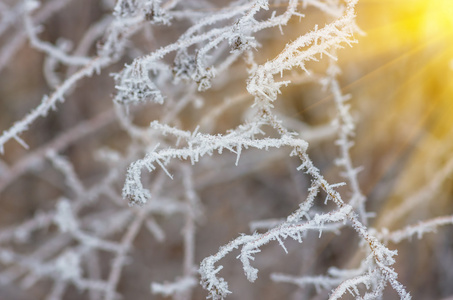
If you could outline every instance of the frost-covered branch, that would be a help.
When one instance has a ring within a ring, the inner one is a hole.
[[[0,230],[0,284],[29,293],[39,289],[43,299],[60,300],[77,288],[81,299],[106,300],[137,297],[139,283],[146,292],[179,300],[190,300],[204,292],[211,299],[223,299],[232,293],[241,295],[239,280],[254,281],[273,266],[279,273],[272,273],[270,284],[294,284],[315,298],[329,293],[330,298],[380,299],[395,291],[400,299],[410,299],[404,276],[399,277],[394,268],[398,252],[389,247],[399,242],[453,223],[452,217],[441,217],[392,231],[371,229],[368,210],[380,203],[366,204],[368,191],[360,186],[363,179],[351,150],[361,139],[355,124],[366,100],[345,94],[342,84],[354,80],[352,61],[343,69],[341,48],[354,44],[360,31],[356,24],[357,0],[243,0],[221,1],[197,0],[103,0],[90,4],[68,0],[0,0],[0,74],[6,78],[0,104],[7,111],[1,120],[19,119],[5,128],[0,136],[0,201],[3,206]],[[427,184],[378,221],[392,225],[414,207],[434,197],[448,181],[453,169],[453,160],[449,157]],[[326,248],[334,259],[320,255],[306,267],[306,258],[296,259],[295,246],[314,253]],[[290,265],[301,268],[297,275],[290,275],[283,259],[274,259],[273,242],[291,256]],[[246,276],[231,274],[223,267],[238,262]],[[68,14],[89,10],[74,24]],[[13,139],[26,148],[15,151],[15,145],[6,144]],[[24,71],[39,70],[30,81]],[[263,263],[258,256],[273,255]],[[250,225],[251,232],[240,234]],[[19,86],[25,77],[26,87]],[[42,99],[37,105],[31,99]],[[0,286],[0,298],[5,297]]]
[[[453,225],[453,216],[444,216],[428,220],[422,221],[415,225],[411,225],[391,232],[386,229],[381,230],[377,235],[378,238],[386,242],[398,243],[406,239],[411,239],[414,235],[420,240],[424,234],[437,231],[438,227],[449,225]]]

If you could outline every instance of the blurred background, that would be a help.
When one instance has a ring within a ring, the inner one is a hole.
[[[339,79],[343,92],[352,95],[351,110],[357,126],[352,156],[354,165],[364,167],[358,178],[363,192],[367,197],[367,210],[376,214],[369,224],[377,229],[387,228],[393,230],[428,219],[453,213],[453,0],[360,0],[357,9],[357,23],[364,35],[357,35],[357,43],[338,51],[338,63],[343,73]],[[61,149],[60,153],[68,157],[84,184],[91,187],[109,168],[98,161],[93,153],[104,147],[123,152],[130,140],[116,120],[112,107],[114,84],[108,73],[117,71],[135,55],[151,51],[159,46],[142,42],[147,33],[141,33],[132,40],[139,47],[130,51],[122,61],[106,70],[101,75],[83,80],[56,111],[37,121],[22,137],[31,147],[27,151],[13,141],[6,144],[0,171],[0,227],[5,228],[19,224],[40,212],[52,209],[58,197],[68,193],[63,180],[47,161],[26,164],[30,151],[35,151],[84,122],[92,127]],[[227,154],[213,162],[210,157],[194,170],[197,191],[208,213],[197,231],[196,241],[197,247],[196,264],[242,232],[249,232],[250,221],[271,218],[284,218],[296,208],[310,183],[304,175],[293,172],[298,162],[287,157],[287,153],[279,150],[271,153],[246,151],[240,160],[241,169],[234,168],[234,156]],[[268,245],[257,258],[256,265],[260,270],[258,282],[252,284],[247,282],[234,253],[226,265],[225,272],[233,293],[229,299],[326,299],[329,291],[317,294],[313,287],[300,288],[285,283],[271,283],[269,276],[271,272],[283,272],[295,275],[323,275],[329,266],[343,268],[354,267],[360,253],[356,253],[357,239],[352,231],[346,230],[339,235],[326,233],[320,240],[317,233],[308,236],[302,245],[288,240],[288,256],[277,244]],[[453,295],[453,227],[446,226],[426,235],[420,240],[415,238],[389,247],[398,250],[396,269],[400,280],[416,299],[447,299]],[[0,37],[0,129],[5,130],[39,104],[41,96],[51,91],[43,76],[44,56],[31,48],[25,40],[7,60],[7,50],[20,30],[14,27]],[[149,292],[149,282],[171,280],[180,273],[183,249],[178,217],[162,217],[157,220],[168,233],[166,242],[160,245],[144,228],[136,239],[129,264],[125,267],[118,289],[125,299],[162,299]],[[338,168],[332,163],[339,152],[334,144],[335,134],[327,128],[335,113],[332,96],[322,90],[319,84],[302,80],[284,90],[275,107],[287,117],[321,129],[322,138],[311,137],[310,154],[316,164],[331,182],[341,180]],[[77,44],[93,22],[109,12],[107,1],[80,0],[71,2],[45,22],[40,38],[55,43],[61,36]],[[245,94],[243,63],[237,63],[230,72],[236,76],[218,88],[200,95],[205,99],[215,97],[224,98],[233,90],[241,100],[221,112],[215,123],[200,127],[207,132],[222,132],[242,122],[244,118],[242,111],[253,103]],[[302,10],[306,16],[300,22],[294,18],[282,36],[277,28],[257,36],[263,47],[258,51],[257,60],[262,63],[278,54],[285,44],[318,24],[322,26],[328,19],[313,7]],[[22,289],[19,283],[0,288],[0,300],[44,299],[51,284],[44,281],[29,289]],[[181,116],[181,128],[192,129],[203,120],[203,116],[213,105],[199,109],[195,106],[187,108]],[[170,29],[159,27],[152,34],[164,45],[184,31],[185,24],[177,24]],[[27,244],[2,245],[26,253],[36,247],[54,227],[31,237]],[[135,116],[134,123],[145,126],[160,113],[159,109],[144,106]],[[73,288],[62,299],[88,299],[88,295]],[[325,60],[308,65],[320,75],[327,65]],[[200,287],[194,291],[193,299],[203,299],[206,293]],[[383,299],[397,299],[397,294],[387,288]],[[223,179],[217,182],[212,175],[217,170],[224,171]],[[101,260],[106,272],[109,262],[107,257]],[[304,77],[302,71],[293,74],[296,79]],[[8,172],[6,166],[14,166],[15,173]],[[123,182],[119,181],[116,190],[119,194]],[[94,45],[87,53],[95,54]],[[285,3],[275,4],[284,10]],[[212,171],[212,162],[219,168]],[[9,5],[15,1],[2,1]],[[61,73],[69,71],[62,67]]]

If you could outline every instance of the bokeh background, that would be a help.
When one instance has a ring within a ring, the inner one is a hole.
[[[440,175],[453,156],[453,2],[449,0],[360,0],[357,9],[357,23],[364,34],[357,36],[357,44],[338,50],[339,64],[343,72],[339,79],[343,92],[351,95],[352,113],[357,124],[355,142],[352,152],[354,165],[364,167],[359,177],[363,192],[368,198],[367,209],[376,215],[371,221],[373,227],[395,229],[434,217],[453,214],[453,174]],[[206,217],[197,233],[197,263],[242,232],[249,232],[249,222],[260,219],[285,217],[295,209],[309,184],[308,178],[294,172],[297,162],[286,158],[287,154],[279,150],[272,153],[245,152],[240,162],[243,167],[238,170],[233,167],[234,157],[228,155],[216,161],[217,167],[213,171],[209,160],[194,172],[199,194],[206,207]],[[114,85],[109,73],[120,70],[126,59],[97,76],[83,80],[56,111],[37,121],[23,136],[32,150],[25,150],[14,142],[9,142],[1,159],[6,166],[18,165],[29,153],[85,121],[95,119],[92,132],[76,140],[61,151],[72,162],[79,176],[88,187],[106,172],[106,166],[96,161],[93,153],[102,146],[122,151],[129,140],[115,120],[111,104]],[[294,274],[323,274],[329,266],[353,267],[360,253],[356,253],[357,241],[354,233],[346,231],[339,235],[327,234],[319,240],[317,233],[308,236],[303,245],[288,241],[289,254],[285,255],[278,245],[270,245],[258,256],[259,280],[253,284],[247,282],[233,254],[224,272],[230,280],[233,293],[230,299],[326,299],[328,292],[316,295],[314,288],[301,288],[286,284],[271,284],[269,274],[276,271]],[[399,251],[395,267],[401,281],[416,299],[448,299],[453,296],[453,227],[446,227],[425,235],[421,241],[415,238],[389,247]],[[171,280],[179,274],[183,251],[180,233],[181,220],[162,217],[159,221],[167,232],[168,241],[160,245],[144,230],[139,234],[131,254],[131,263],[125,267],[119,288],[125,299],[161,299],[149,293],[149,282]],[[7,178],[0,173],[0,226],[4,228],[23,222],[38,212],[53,209],[57,197],[67,192],[62,178],[45,160],[15,177]],[[0,63],[0,127],[3,131],[38,104],[42,95],[51,91],[43,77],[44,57],[25,42],[9,60]],[[313,126],[327,125],[334,113],[333,98],[316,83],[301,82],[285,89],[276,107],[289,117]],[[71,1],[63,10],[44,23],[45,29],[39,36],[44,40],[55,42],[61,37],[77,42],[92,23],[107,12],[101,1]],[[293,20],[282,36],[276,28],[259,37],[263,45],[257,58],[263,62],[279,53],[284,44],[310,29],[317,23],[325,24],[324,15],[314,8],[308,8],[301,22]],[[319,133],[323,139],[312,138],[309,154],[329,180],[339,180],[338,168],[332,163],[337,154],[332,132],[327,129]],[[222,132],[242,122],[242,110],[253,102],[245,96],[243,100],[225,110],[219,117],[216,124],[204,127],[206,131]],[[28,290],[12,285],[0,288],[0,299],[44,299],[49,282]],[[234,90],[238,96],[245,94],[244,78],[233,71],[236,77],[221,89],[203,94],[208,99],[216,94],[222,97]],[[181,119],[183,128],[192,130],[203,117],[204,109],[188,108]],[[184,30],[184,23],[171,29],[157,28],[154,33],[165,45]],[[144,107],[135,117],[135,124],[146,125],[160,112],[152,107]],[[28,245],[10,246],[25,253],[45,238],[45,232],[32,237]],[[15,28],[0,38],[0,51],[4,51],[16,33]],[[72,288],[63,299],[83,299],[88,296]],[[144,54],[157,46],[140,43],[140,34],[134,41]],[[325,70],[326,61],[310,64],[314,70]],[[192,299],[204,299],[205,291],[197,288]],[[216,182],[211,172],[224,171],[223,179]],[[384,299],[397,299],[396,294],[387,289]],[[428,197],[415,197],[428,190]],[[242,71],[242,65],[232,67]]]

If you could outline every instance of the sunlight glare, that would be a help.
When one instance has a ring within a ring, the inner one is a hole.
[[[425,26],[426,34],[430,35],[435,34],[443,33],[449,34],[453,32],[453,0],[427,0],[426,3],[427,3],[425,19]]]

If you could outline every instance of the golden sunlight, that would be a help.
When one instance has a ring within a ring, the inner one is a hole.
[[[426,25],[427,34],[434,32],[446,32],[451,33],[453,29],[453,1],[449,0],[426,0],[422,2],[426,3],[425,27]]]
[[[380,157],[375,163],[375,168],[364,188],[370,197],[388,180],[393,179],[393,190],[383,210],[404,212],[397,218],[402,222],[419,219],[418,212],[400,209],[402,207],[418,207],[416,203],[408,203],[417,187],[431,181],[432,176],[441,170],[451,154],[453,143],[453,47],[453,0],[362,0],[359,5],[358,24],[366,35],[359,38],[359,43],[344,53],[351,64],[359,63],[360,67],[353,69],[356,74],[345,87],[346,91],[351,93],[362,102],[367,100],[367,105],[362,107],[366,114],[362,116],[368,123],[357,130],[362,144],[357,145],[357,153],[376,153],[377,149],[369,146],[377,143],[382,145]],[[447,210],[451,207],[450,182],[445,182],[445,188],[437,196],[435,203],[425,203],[426,207],[425,213],[436,215],[438,210]],[[383,219],[377,219],[375,226],[398,226]]]

